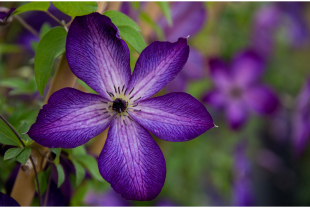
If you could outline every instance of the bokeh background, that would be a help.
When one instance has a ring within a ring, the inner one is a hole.
[[[138,205],[149,206],[247,206],[255,205],[264,206],[310,206],[310,152],[308,140],[310,139],[310,70],[309,66],[310,48],[309,36],[310,20],[310,4],[306,2],[169,2],[174,25],[170,26],[161,11],[150,20],[150,16],[156,9],[157,4],[150,2],[122,2],[119,10],[135,20],[140,26],[147,45],[156,40],[177,41],[177,37],[189,37],[190,57],[182,72],[164,89],[158,95],[176,91],[183,91],[189,93],[204,103],[219,128],[213,128],[197,138],[190,141],[179,143],[167,142],[154,137],[161,148],[166,159],[167,169],[166,181],[161,193],[155,200],[148,202],[136,202],[124,200],[113,191],[107,182],[99,182],[87,177],[77,188],[74,183],[74,168],[70,173],[71,163],[62,159],[62,164],[66,167],[69,178],[58,195],[52,197],[54,205],[61,201],[62,205],[117,206]],[[48,87],[43,97],[38,93],[34,76],[34,53],[39,40],[24,27],[14,18],[9,24],[0,26],[0,113],[18,130],[24,123],[33,124],[44,100]],[[0,191],[9,195],[18,169],[18,163],[14,161],[2,161],[3,154],[7,148],[4,144],[1,148],[0,165]],[[19,15],[40,34],[59,24],[43,12],[27,12]],[[71,19],[51,5],[50,12],[60,19],[67,22]],[[15,8],[24,3],[18,2],[0,2],[0,7]],[[132,69],[139,55],[130,47]],[[90,90],[83,82],[77,81],[76,88]],[[51,81],[59,60],[56,59],[48,85]],[[90,154],[93,140],[85,145]],[[39,200],[35,199],[32,205],[37,205]]]

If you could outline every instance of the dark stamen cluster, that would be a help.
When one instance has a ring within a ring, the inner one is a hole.
[[[112,109],[117,112],[119,113],[124,112],[125,112],[127,107],[127,103],[123,100],[119,98],[115,99],[113,102]]]
[[[232,88],[232,90],[230,92],[231,96],[235,98],[238,98],[242,96],[242,90],[236,87]]]

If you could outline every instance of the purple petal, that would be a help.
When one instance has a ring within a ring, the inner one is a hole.
[[[188,80],[182,73],[178,74],[166,87],[166,89],[170,92],[184,92],[186,88]]]
[[[14,207],[20,206],[11,196],[3,194],[4,193],[0,192],[0,206],[5,206],[3,207],[10,206],[16,206]]]
[[[126,117],[124,120],[118,118],[112,121],[106,142],[98,160],[99,170],[104,179],[109,182],[114,190],[127,200],[137,200],[141,201],[152,200],[159,194],[164,184],[166,173],[166,166],[163,154],[151,135],[142,127],[134,121],[132,121]]]
[[[215,126],[211,116],[203,104],[187,93],[178,92],[180,93],[171,93],[163,96],[152,98],[140,102],[136,108],[142,111],[129,111],[129,113],[137,122],[156,136],[164,140],[178,142],[190,140],[195,138]]]
[[[163,28],[166,38],[166,40],[171,41],[176,41],[180,37],[187,37],[188,35],[192,36],[196,34],[203,26],[206,20],[207,13],[203,2],[174,2],[171,7],[171,15],[173,23],[172,27],[168,25],[166,18],[163,17],[160,19],[158,24]]]
[[[189,54],[189,47],[187,44],[187,38],[179,38],[179,40],[175,43],[155,41],[143,50],[140,56],[137,61],[129,86],[128,90],[130,91],[134,89],[131,95],[137,98],[142,97],[141,100],[147,99],[158,92],[177,76],[185,64],[188,58]]]
[[[253,192],[250,179],[246,178],[244,179],[242,179],[236,180],[233,186],[233,206],[240,206],[238,207],[245,206],[254,206],[254,199]]]
[[[279,105],[279,101],[276,95],[270,88],[266,86],[261,85],[254,87],[250,88],[245,91],[245,100],[249,106],[251,106],[257,113],[262,114],[272,114],[277,109]]]
[[[100,96],[82,92],[72,88],[64,88],[52,94],[48,102],[40,111],[36,121],[31,127],[28,134],[32,139],[41,145],[54,148],[58,147],[65,148],[73,148],[82,145],[106,129],[109,125],[113,117],[113,116],[106,118],[108,114],[104,114],[104,108],[108,108],[108,104],[100,101],[106,102],[107,100]]]
[[[227,104],[226,115],[227,119],[231,128],[235,130],[237,130],[241,128],[244,124],[246,121],[248,117],[248,111],[245,104],[241,103],[243,102],[239,100],[231,100],[231,101],[228,106]]]
[[[198,79],[202,78],[205,73],[204,69],[205,69],[204,57],[203,56],[200,52],[192,48],[191,46],[188,60],[184,67],[184,68],[180,73],[185,75],[186,76],[191,79]]]
[[[252,34],[252,46],[262,57],[266,59],[267,58],[271,55],[274,49],[274,45],[275,45],[273,36],[274,34],[275,29],[279,26],[281,14],[281,12],[277,6],[273,4],[267,4],[260,8],[256,14],[255,15],[254,25]]]
[[[128,206],[130,205],[127,200],[123,199],[121,196],[111,189],[112,190],[109,190],[104,193],[97,193],[91,190],[92,191],[88,191],[88,192],[84,199],[84,203],[89,206],[109,206],[107,207],[115,206],[119,207]]]
[[[262,59],[258,54],[253,51],[249,50],[242,52],[235,57],[232,64],[232,71],[236,84],[243,86],[247,86],[254,83],[254,82],[258,81],[264,71],[264,64]]]
[[[191,79],[198,79],[202,78],[205,73],[204,68],[205,68],[204,63],[204,59],[202,55],[197,50],[190,48],[190,51],[188,60],[184,67],[178,75],[168,84],[166,88],[167,88],[169,92],[184,92],[186,89],[188,80]]]
[[[236,206],[253,206],[254,202],[253,192],[252,188],[251,175],[252,170],[250,161],[247,157],[246,152],[247,147],[248,149],[248,143],[244,140],[242,140],[236,145],[234,153],[234,175],[233,196],[233,205]]]
[[[47,202],[46,206],[54,206],[52,207],[59,206],[68,206],[68,204],[66,204],[66,201],[63,195],[60,190],[60,189],[57,188],[57,184],[53,181],[51,181],[48,193]],[[41,196],[41,200],[44,201],[46,196],[47,191],[42,195]]]
[[[211,58],[209,61],[210,73],[213,80],[215,84],[218,88],[223,88],[228,89],[226,88],[231,88],[232,83],[232,79],[229,70],[228,72],[228,68],[226,65],[222,60],[215,58]]]
[[[211,90],[203,96],[202,101],[213,106],[214,107],[220,109],[224,107],[226,102],[225,95],[218,90]]]
[[[106,91],[115,93],[114,87],[118,88],[119,87],[127,86],[131,75],[129,50],[124,40],[121,40],[117,27],[113,24],[109,18],[98,13],[93,13],[88,15],[76,17],[75,18],[70,27],[68,34],[66,46],[66,54],[69,65],[74,74],[102,96],[110,99]]]
[[[310,135],[310,111],[309,107],[310,103],[310,79],[308,79],[302,88],[296,100],[296,109],[294,113],[293,122],[293,136],[292,136],[294,147],[295,154],[300,155],[303,153],[306,148],[309,141]]]
[[[7,9],[9,8],[4,7],[0,7],[0,25],[4,25],[12,21],[12,17],[8,17],[15,11],[15,8]]]
[[[288,22],[287,26],[287,30],[290,40],[293,45],[293,46],[298,47],[303,46],[308,40],[309,42],[309,31],[307,27],[307,23],[306,20],[303,15],[303,9],[305,5],[304,6],[302,2],[277,2],[277,6],[281,9],[287,18]]]

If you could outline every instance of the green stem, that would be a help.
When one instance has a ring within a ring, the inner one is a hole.
[[[47,14],[57,22],[62,26],[65,27],[67,26],[65,25],[56,17],[48,11],[46,11]]]
[[[30,154],[29,158],[32,164],[34,170],[37,186],[38,190],[39,202],[40,206],[42,206],[41,197],[41,192],[39,183],[38,176],[35,164],[32,156]],[[26,146],[24,142],[19,135],[8,121],[0,114],[0,117],[14,133],[17,137],[21,143],[24,148],[26,147]]]
[[[51,181],[51,173],[50,173],[48,181],[48,185],[46,190],[44,202],[44,206],[46,206],[48,201],[48,197],[50,189]]]
[[[21,23],[21,25],[22,25],[29,31],[38,38],[40,39],[40,36],[38,32],[27,23],[20,17],[20,16],[16,15],[13,17]]]

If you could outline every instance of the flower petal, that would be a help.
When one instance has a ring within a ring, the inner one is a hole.
[[[248,117],[248,111],[246,107],[247,107],[242,101],[238,100],[232,100],[227,107],[226,112],[226,116],[230,126],[232,129],[237,130],[241,128],[244,124],[246,121]]]
[[[224,88],[222,89],[230,88],[232,84],[231,85],[232,81],[230,74],[226,65],[223,61],[217,58],[212,58],[209,60],[209,64],[211,77],[218,88]]]
[[[106,91],[114,93],[114,86],[122,88],[124,84],[127,87],[131,75],[129,50],[124,40],[121,40],[117,27],[113,24],[109,18],[98,13],[93,13],[88,15],[76,17],[75,18],[70,27],[68,34],[66,46],[66,54],[70,68],[76,76],[82,80],[102,96],[109,98],[109,96]]]
[[[32,139],[41,145],[54,148],[60,147],[63,148],[73,148],[82,145],[106,129],[109,125],[113,117],[113,116],[106,118],[109,115],[104,113],[103,109],[108,107],[108,104],[101,102],[102,101],[106,102],[107,100],[101,96],[82,92],[72,88],[64,88],[52,94],[48,102],[40,111],[36,121],[31,127],[28,134]]]
[[[277,109],[279,105],[279,101],[276,95],[270,88],[266,86],[260,85],[261,86],[252,87],[245,91],[245,101],[247,102],[249,106],[253,108],[253,110],[260,114],[272,114]]]
[[[188,78],[184,76],[185,75],[181,73],[175,77],[166,87],[166,88],[168,91],[169,92],[184,92],[187,86],[188,80]]]
[[[165,17],[162,17],[159,21],[159,25],[163,30],[168,41],[176,41],[180,37],[185,37],[189,35],[192,36],[196,34],[203,26],[206,20],[207,13],[203,2],[174,2],[171,7],[171,15],[173,23],[172,27],[169,25]]]
[[[0,193],[0,206],[6,207],[9,206],[16,206],[14,207],[20,206],[11,196],[4,194],[1,192]]]
[[[248,50],[243,52],[242,52],[235,57],[232,64],[232,71],[235,82],[240,86],[247,86],[250,84],[252,84],[258,80],[261,76],[264,71],[264,65],[265,67],[263,60],[258,54],[253,51]]]
[[[166,173],[166,166],[164,157],[159,147],[149,133],[137,123],[127,118],[123,120],[120,118],[112,121],[106,142],[98,160],[99,170],[104,179],[109,182],[114,190],[127,200],[137,200],[142,201],[155,199],[160,192],[164,184]]]
[[[156,136],[164,140],[176,142],[185,141],[193,139],[215,126],[211,116],[203,104],[187,93],[178,92],[180,93],[171,93],[163,96],[152,98],[139,102],[137,108],[142,111],[129,111],[129,113],[137,122]]]
[[[156,41],[152,43],[146,48],[142,52],[140,56],[137,61],[129,86],[128,91],[134,90],[130,95],[137,98],[142,97],[141,100],[147,99],[158,92],[164,87],[172,80],[176,77],[176,76],[181,70],[185,64],[188,58],[189,54],[189,47],[187,44],[187,38],[180,38],[177,42],[173,43],[167,42],[162,42]]]
[[[205,70],[205,64],[203,55],[198,51],[192,47],[190,48],[190,52],[188,60],[184,67],[184,69],[180,72],[189,78],[194,79],[198,79],[202,78],[205,73],[204,68]]]
[[[218,90],[215,89],[208,92],[203,96],[202,101],[215,107],[216,108],[220,109],[224,107],[226,102],[226,100],[225,95]]]
[[[12,21],[13,18],[11,17],[13,16],[9,17],[15,10],[15,8],[7,9],[9,8],[4,7],[0,7],[0,25],[5,25]]]

